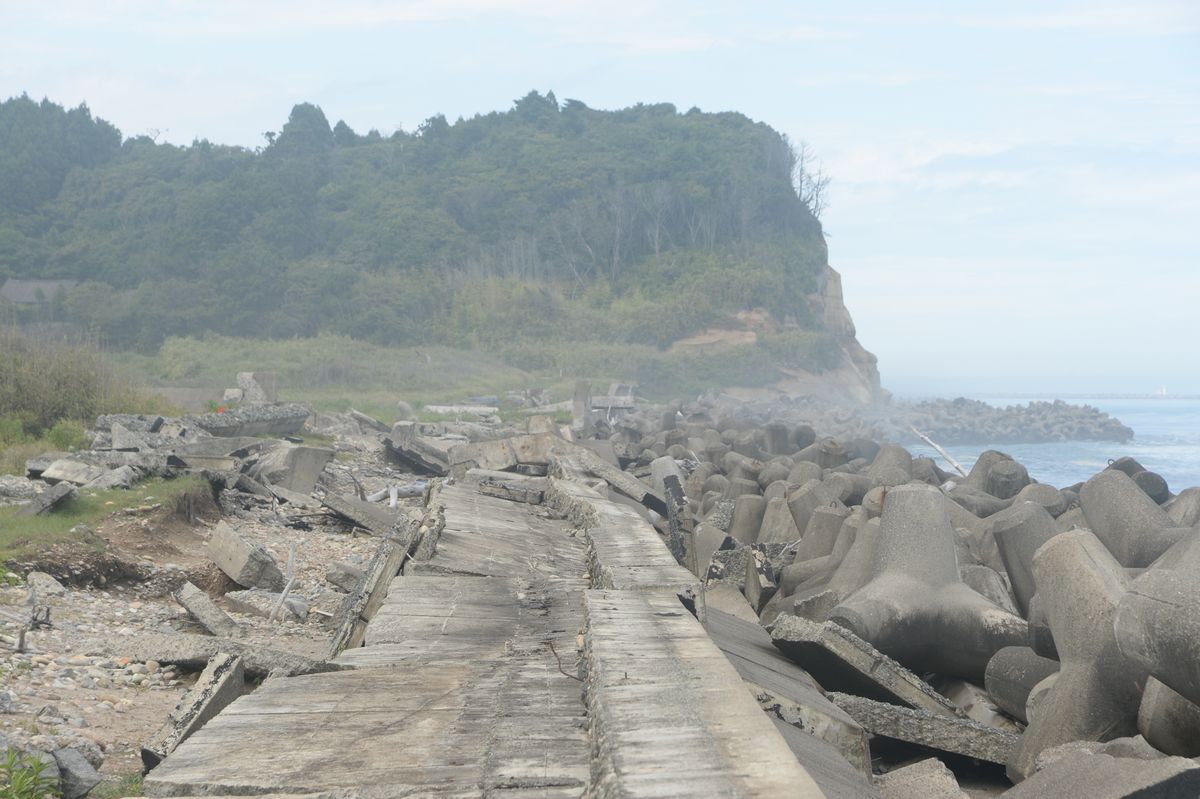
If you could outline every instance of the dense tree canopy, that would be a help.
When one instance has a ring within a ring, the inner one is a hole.
[[[23,96],[0,103],[0,276],[80,279],[61,313],[117,345],[152,349],[166,336],[205,333],[281,337],[337,333],[384,343],[490,347],[498,337],[666,344],[742,308],[761,306],[804,327],[811,324],[804,298],[826,256],[819,222],[795,189],[795,151],[779,133],[738,113],[679,112],[667,103],[605,112],[531,91],[509,110],[451,122],[437,115],[410,132],[358,134],[342,121],[332,126],[319,107],[300,104],[258,151],[197,141],[187,148],[157,143],[144,135],[128,138],[83,106],[70,110]]]

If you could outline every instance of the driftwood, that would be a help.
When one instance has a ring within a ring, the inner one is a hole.
[[[966,478],[968,474],[966,470],[944,449],[928,437],[919,431],[914,426],[908,425],[911,432],[938,452],[951,466],[957,470],[962,477]]]

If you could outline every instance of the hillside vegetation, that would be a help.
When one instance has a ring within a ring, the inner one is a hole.
[[[749,307],[763,307],[791,327],[763,345],[774,358],[817,369],[830,363],[832,350],[805,303],[827,258],[819,222],[796,188],[808,179],[786,137],[737,113],[680,112],[666,104],[599,112],[579,102],[531,92],[509,110],[451,122],[437,115],[412,132],[359,134],[309,104],[296,105],[280,131],[265,134],[265,146],[253,150],[198,141],[184,148],[122,133],[82,107],[70,110],[23,96],[0,103],[0,276],[81,280],[80,286],[34,310],[0,309],[17,321],[67,322],[118,349],[155,353],[167,339],[197,339],[209,335],[279,339],[337,335],[391,347],[438,346],[485,350],[524,370],[560,369],[564,348],[577,343],[660,348]]]

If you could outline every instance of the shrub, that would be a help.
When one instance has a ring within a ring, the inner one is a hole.
[[[60,450],[69,450],[82,449],[90,443],[82,424],[76,421],[63,419],[56,422],[46,434],[44,438]]]

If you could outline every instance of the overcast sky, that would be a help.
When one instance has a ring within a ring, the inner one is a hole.
[[[801,2],[722,3],[704,2],[509,0],[170,2],[0,2],[0,96],[26,93],[68,105],[84,102],[128,135],[158,132],[166,140],[262,145],[262,132],[280,129],[293,103],[311,101],[359,131],[411,129],[436,112],[455,117],[505,108],[532,88],[608,109],[646,101],[742,112],[812,145],[833,178],[825,221],[833,266],[841,271],[861,342],[878,355],[885,385],[901,393],[975,391],[1200,391],[1200,2],[912,2]]]

